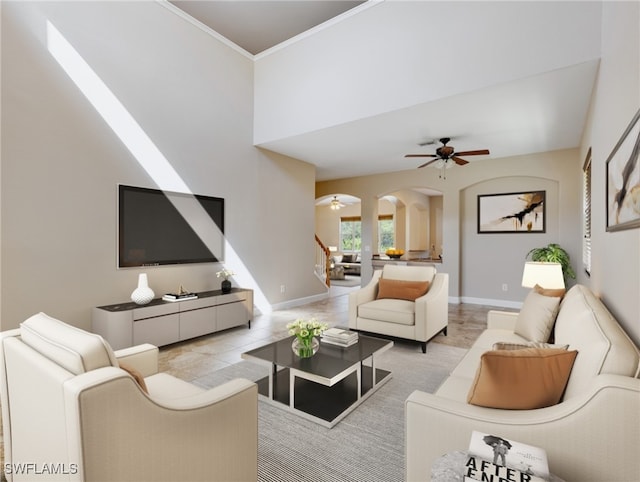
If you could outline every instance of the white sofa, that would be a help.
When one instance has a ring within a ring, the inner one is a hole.
[[[357,254],[339,255],[333,256],[332,264],[336,267],[342,267],[345,275],[354,275],[361,276],[361,256],[358,252]]]
[[[426,352],[426,343],[440,332],[446,333],[448,322],[448,273],[437,273],[434,266],[419,266],[385,265],[382,270],[375,270],[371,281],[364,287],[349,294],[349,325],[350,329],[418,341],[421,345],[423,353]],[[377,299],[379,280],[382,278],[390,280],[413,281],[429,281],[428,292],[412,301],[401,299]]]
[[[600,300],[586,286],[576,285],[568,291],[561,302],[554,329],[555,344],[565,344],[577,353],[562,400],[556,405],[530,410],[506,410],[468,404],[467,397],[483,353],[491,349],[496,342],[522,343],[527,341],[513,331],[519,314],[497,311],[489,312],[487,328],[434,395],[415,390],[405,403],[406,449],[406,472],[408,481],[428,480],[432,464],[445,453],[467,449],[473,429],[545,448],[551,472],[567,481],[593,482],[632,481],[640,480],[640,406],[639,351]]]
[[[7,481],[59,480],[72,481],[234,481],[257,480],[257,386],[248,380],[236,379],[212,389],[206,390],[158,371],[158,348],[147,344],[113,352],[100,336],[79,329],[40,313],[23,322],[20,328],[0,333],[0,384],[4,445],[4,467]],[[126,363],[130,368],[129,372],[121,368]]]

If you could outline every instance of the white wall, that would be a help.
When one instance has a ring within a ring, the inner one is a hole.
[[[602,2],[602,58],[589,119],[586,127],[581,150],[581,161],[585,158],[588,148],[592,148],[592,268],[590,280],[581,274],[582,279],[600,296],[638,344],[640,344],[640,256],[640,229],[614,232],[606,232],[606,159],[640,106],[640,4],[636,2]]]
[[[520,79],[598,58],[599,50],[600,6],[598,2],[464,2],[386,1],[360,12],[287,47],[259,57],[256,63],[255,143],[260,144],[459,94],[474,89]],[[531,37],[538,40],[537,52],[529,52]],[[484,42],[468,43],[469,37],[481,38]],[[460,62],[459,52],[465,52],[464,62]],[[455,31],[465,31],[465,36],[457,36]],[[455,75],[441,75],[452,71]]]
[[[253,96],[253,60],[243,56],[156,2],[3,2],[2,6],[1,297],[0,329],[13,328],[34,312],[42,311],[88,329],[92,306],[127,301],[141,271],[147,271],[151,288],[159,295],[176,289],[181,284],[194,291],[218,288],[221,281],[214,276],[220,264],[210,264],[116,270],[116,183],[154,187],[167,181],[172,186],[179,177],[193,193],[224,197],[226,201],[226,235],[231,248],[228,267],[239,273],[234,284],[256,288],[256,302],[277,304],[326,292],[313,274],[313,188],[316,170],[310,165],[252,148]],[[156,180],[142,167],[140,155],[134,156],[47,50],[46,25],[49,20],[111,90],[178,174],[162,181]],[[289,260],[309,259],[308,265]],[[280,283],[288,287],[281,295]],[[295,204],[297,209],[282,209]]]

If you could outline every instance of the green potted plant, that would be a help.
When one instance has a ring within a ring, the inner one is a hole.
[[[539,262],[547,262],[560,263],[562,268],[563,274],[565,281],[568,279],[575,279],[576,277],[575,273],[572,268],[569,254],[561,247],[555,243],[551,243],[545,247],[535,248],[528,252],[526,258],[531,258],[532,261]]]

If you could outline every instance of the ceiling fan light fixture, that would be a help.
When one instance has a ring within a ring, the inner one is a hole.
[[[449,169],[453,167],[453,163],[449,161],[451,160],[449,159],[438,159],[436,163],[432,165],[437,169]]]
[[[330,203],[330,209],[333,210],[339,210],[341,207],[341,205],[338,199],[337,200],[337,196],[334,196]]]

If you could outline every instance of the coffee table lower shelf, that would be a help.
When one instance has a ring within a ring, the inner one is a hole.
[[[269,398],[269,375],[257,381],[258,389],[260,397],[275,406],[293,412],[302,417],[306,418],[329,428],[333,427],[383,385],[391,379],[391,372],[376,368],[374,380],[371,366],[361,365],[361,395],[358,400],[357,372],[352,373],[333,385],[328,386],[298,377],[294,378],[295,388],[294,408],[290,408],[290,368],[279,369],[273,376],[273,399]]]

